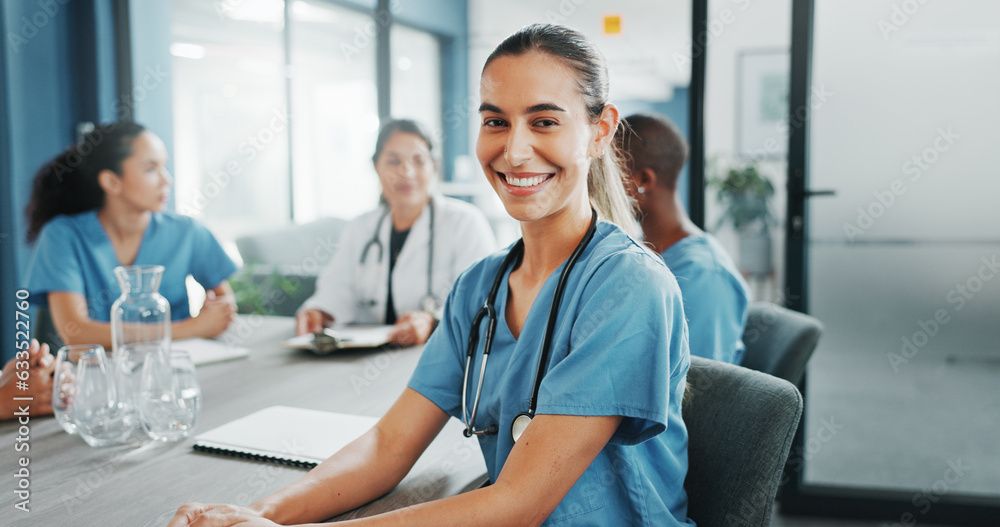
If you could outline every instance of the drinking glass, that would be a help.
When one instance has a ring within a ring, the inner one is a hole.
[[[101,447],[127,443],[135,426],[131,418],[119,405],[115,383],[115,375],[103,349],[83,353],[79,358],[75,376],[72,409],[77,432],[90,446]]]
[[[142,424],[150,438],[159,441],[177,441],[189,436],[195,425],[200,409],[201,392],[193,362],[186,351],[178,351],[155,353],[147,356],[142,367],[137,404]]]
[[[74,385],[79,359],[89,353],[105,355],[105,349],[99,345],[84,345],[62,346],[57,352],[55,370],[53,378],[53,388],[52,405],[56,420],[65,431],[70,434],[76,434],[76,426],[73,415],[73,407]]]

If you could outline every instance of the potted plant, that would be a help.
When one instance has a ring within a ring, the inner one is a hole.
[[[287,276],[280,273],[277,266],[272,267],[269,273],[266,265],[252,263],[246,265],[228,280],[233,290],[238,313],[243,314],[278,315],[294,315],[296,309],[311,291],[304,291],[307,285],[297,276]]]
[[[724,204],[725,208],[716,225],[716,229],[728,223],[739,235],[740,243],[738,266],[746,275],[766,275],[771,273],[771,239],[769,227],[777,223],[770,209],[770,201],[775,192],[774,186],[768,178],[760,173],[755,165],[731,167],[723,171],[725,175],[709,178],[708,185],[717,189],[717,201]]]

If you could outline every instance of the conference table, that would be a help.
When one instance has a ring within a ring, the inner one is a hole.
[[[281,342],[294,336],[293,318],[241,315],[221,341],[250,349],[249,358],[198,366],[197,371],[202,390],[202,409],[193,436],[174,443],[146,442],[105,448],[91,448],[80,437],[65,433],[51,416],[31,418],[28,452],[15,452],[15,442],[22,431],[17,421],[0,422],[0,472],[2,476],[0,524],[7,526],[97,525],[101,526],[165,526],[180,505],[193,501],[247,504],[303,477],[307,469],[193,451],[192,446],[196,435],[266,407],[280,405],[380,417],[402,391],[420,356],[421,347],[342,352],[320,357],[306,351],[281,348]],[[464,438],[460,422],[452,419],[409,474],[393,491],[334,520],[366,516],[452,495],[483,485],[486,469],[476,440]],[[17,461],[22,456],[29,456],[30,512],[14,509]]]

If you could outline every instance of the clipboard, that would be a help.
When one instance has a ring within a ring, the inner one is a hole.
[[[390,325],[372,325],[368,326],[343,326],[335,329],[327,328],[321,332],[297,336],[284,342],[282,347],[294,349],[305,349],[322,356],[341,350],[350,349],[378,348],[389,343],[389,336],[394,326]]]

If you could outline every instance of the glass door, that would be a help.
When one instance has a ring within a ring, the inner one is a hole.
[[[1000,180],[996,163],[996,125],[1000,111],[1000,3],[974,0],[932,3],[885,0],[813,0],[811,84],[807,168],[810,188],[835,189],[835,194],[810,199],[805,231],[806,308],[827,326],[807,372],[805,426],[789,466],[802,468],[803,488],[823,488],[832,495],[882,499],[879,514],[905,524],[969,519],[939,514],[950,505],[971,504],[1000,511],[1000,251]]]

